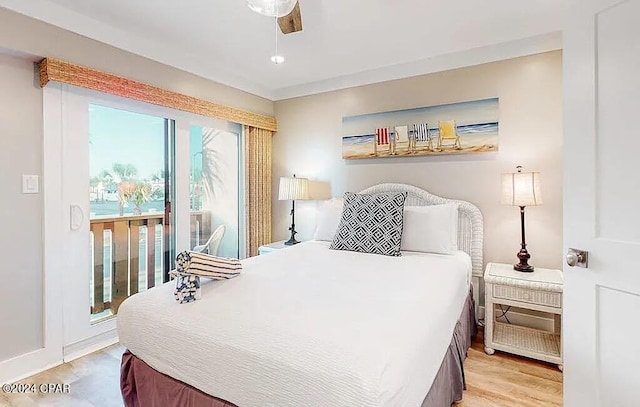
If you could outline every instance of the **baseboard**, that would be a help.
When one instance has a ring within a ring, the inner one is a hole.
[[[49,349],[42,348],[37,350],[0,362],[0,384],[10,383],[14,383],[39,373],[57,366],[63,363],[62,353],[53,352]]]
[[[69,345],[57,350],[53,349],[54,347],[46,349],[42,348],[4,361],[0,361],[0,384],[9,383],[14,383],[60,365],[117,343],[119,339],[115,328],[106,332],[76,343]]]
[[[528,327],[549,331],[553,331],[554,325],[554,320],[552,316],[546,317],[524,313],[516,310],[511,310],[506,314],[511,323]],[[485,307],[480,305],[478,312],[478,316],[480,320],[484,320],[485,316]],[[502,314],[500,310],[496,310],[496,318]]]
[[[42,366],[44,367],[39,367],[34,370],[29,371],[18,376],[7,380],[2,380],[3,383],[16,383],[25,379],[43,372],[47,370],[52,369],[64,363],[61,359],[60,361],[47,365]]]
[[[90,338],[68,345],[63,348],[64,362],[69,362],[114,344],[119,341],[116,328],[110,330]]]

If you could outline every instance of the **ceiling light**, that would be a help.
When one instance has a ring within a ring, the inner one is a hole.
[[[277,65],[280,64],[284,63],[285,59],[283,56],[277,55],[275,55],[270,58],[273,63]]]
[[[296,4],[297,0],[247,0],[247,4],[249,8],[255,12],[266,16],[273,17],[282,17],[288,15],[292,11]]]
[[[275,44],[275,51],[274,55],[270,58],[272,62],[276,65],[278,65],[284,63],[285,59],[278,51],[278,18],[274,16],[274,22]]]

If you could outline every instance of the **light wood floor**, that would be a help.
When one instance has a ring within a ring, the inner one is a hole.
[[[563,394],[563,379],[562,372],[554,365],[496,351],[494,355],[490,356],[484,353],[483,337],[480,333],[468,353],[464,368],[466,377],[467,389],[464,394],[462,402],[455,404],[455,407],[489,407],[508,406],[529,407],[562,406]]]
[[[463,400],[454,407],[516,407],[562,406],[562,374],[556,366],[498,352],[490,357],[483,352],[482,336],[480,333],[469,353],[465,365],[467,388]],[[119,344],[52,369],[22,381],[22,383],[70,383],[70,394],[41,395],[9,395],[0,393],[0,406],[22,407],[37,406],[84,407],[119,407],[123,405],[121,399],[119,387],[119,374],[120,358],[124,350]]]

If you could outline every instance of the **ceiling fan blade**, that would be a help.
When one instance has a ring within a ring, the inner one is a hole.
[[[299,2],[297,2],[293,9],[288,15],[278,18],[278,23],[283,34],[288,34],[296,32],[302,31],[302,21],[300,9]]]

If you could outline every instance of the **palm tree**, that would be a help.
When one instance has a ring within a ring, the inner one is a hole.
[[[103,201],[104,199],[104,191],[109,188],[114,184],[114,178],[112,174],[107,170],[102,170],[96,177],[98,184],[102,187],[98,188],[98,192],[102,192],[101,196],[97,196],[96,199]]]
[[[130,200],[131,199],[135,189],[135,183],[128,181],[124,181],[117,184],[117,188],[119,208],[119,215],[122,216],[124,215],[124,206],[127,205]]]
[[[157,182],[161,181],[165,179],[165,171],[163,170],[159,170],[151,176],[151,181]]]
[[[97,176],[104,185],[110,186],[113,182],[114,178],[113,174],[107,170],[102,170]]]
[[[224,184],[224,168],[222,165],[224,158],[221,153],[210,146],[213,141],[222,131],[210,128],[203,128],[203,134],[202,143],[203,147],[202,151],[203,159],[203,166],[204,192],[206,197],[212,202]]]
[[[91,176],[90,179],[90,183],[89,181],[90,186],[89,193],[90,201],[95,201],[99,200],[98,193],[101,180],[98,176]]]
[[[130,196],[135,205],[134,211],[134,215],[139,215],[142,213],[141,206],[142,205],[150,200],[152,195],[152,188],[149,183],[141,182],[137,182]]]
[[[115,162],[112,167],[113,172],[118,176],[120,181],[131,181],[135,179],[138,173],[137,169],[134,165],[130,164],[123,164]]]
[[[135,183],[134,181],[137,175],[137,169],[134,165],[115,162],[112,166],[112,171],[119,178],[118,187],[118,192],[119,212],[122,217],[124,213],[124,206],[128,203],[132,196],[133,191],[135,188]]]
[[[90,177],[90,187],[93,188],[97,187],[100,184],[101,180],[99,176],[94,176]]]

